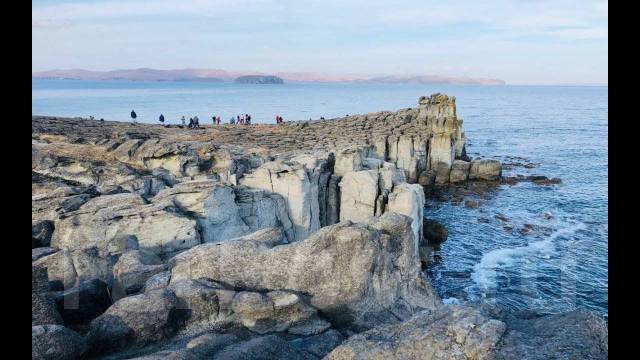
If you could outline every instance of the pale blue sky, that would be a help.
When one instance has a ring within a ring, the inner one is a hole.
[[[608,84],[608,6],[606,1],[521,0],[517,1],[456,1],[324,0],[320,1],[258,0],[180,0],[124,1],[114,0],[56,1],[32,0],[32,71],[75,68],[102,70],[147,67],[162,69],[189,68],[215,68],[227,70],[286,71],[308,71],[341,74],[424,74],[497,78],[512,84]]]

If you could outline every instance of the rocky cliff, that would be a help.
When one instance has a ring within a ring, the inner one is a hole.
[[[454,182],[495,180],[501,176],[501,163],[489,160],[467,161],[462,120],[456,117],[455,98],[437,94],[419,99],[418,108],[280,125],[220,126],[189,130],[177,127],[38,117],[32,118],[32,327],[33,358],[62,358],[104,356],[112,358],[290,358],[319,359],[346,340],[329,357],[335,359],[383,356],[394,358],[485,358],[491,354],[523,353],[528,343],[509,325],[522,323],[472,308],[443,306],[422,271],[421,261],[427,241],[423,229],[424,192],[421,186]],[[596,335],[576,332],[576,337],[602,349],[606,328],[591,317]],[[397,341],[396,335],[422,337],[422,342]],[[543,332],[528,334],[530,342]],[[576,322],[585,321],[582,317],[568,317]]]

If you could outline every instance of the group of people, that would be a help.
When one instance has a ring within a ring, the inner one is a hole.
[[[232,124],[241,125],[239,124],[247,125],[251,124],[251,115],[247,114],[243,114],[245,115],[238,115],[234,118],[235,117],[231,117],[229,123]]]
[[[230,117],[229,124],[243,125],[247,125],[251,124],[252,118],[248,113],[243,115],[238,115],[235,117]],[[185,126],[189,128],[200,128],[199,122],[199,118],[195,116],[189,119],[188,125],[186,124],[186,120],[184,116],[181,116],[181,122],[183,127]],[[212,120],[214,125],[220,125],[221,121],[221,117],[213,115]],[[137,123],[137,116],[136,111],[132,110],[130,115],[134,123]],[[283,123],[284,121],[282,116],[276,114],[275,119],[277,124]],[[164,124],[165,118],[163,114],[160,114],[159,118],[159,122]]]

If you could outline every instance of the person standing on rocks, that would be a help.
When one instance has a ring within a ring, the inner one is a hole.
[[[214,116],[216,115],[212,116],[212,121],[213,125],[216,125],[216,116]]]
[[[199,128],[199,118],[196,116],[195,115],[193,119],[194,123],[194,128]]]
[[[164,123],[165,119],[162,113],[161,115],[160,113],[159,120],[161,123]]]
[[[135,111],[133,109],[130,114],[131,118],[133,119],[133,123],[137,123],[136,121],[137,115]]]
[[[182,126],[184,127],[186,125],[185,118],[183,115],[181,118]]]
[[[220,125],[221,119],[219,115],[216,120],[217,121],[217,125]]]

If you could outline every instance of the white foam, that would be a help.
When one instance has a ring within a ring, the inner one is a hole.
[[[462,302],[458,299],[454,297],[450,297],[452,298],[443,299],[442,302],[447,305],[460,305],[461,303]]]
[[[532,242],[526,246],[513,248],[504,248],[493,250],[483,255],[479,263],[474,266],[474,270],[471,276],[472,280],[483,290],[488,290],[496,287],[496,270],[503,266],[509,266],[519,261],[528,263],[532,262],[531,255],[545,259],[550,259],[555,247],[554,242],[559,236],[569,236],[573,234],[577,231],[585,228],[585,224],[578,223],[566,228],[558,230],[545,239],[540,241]]]

